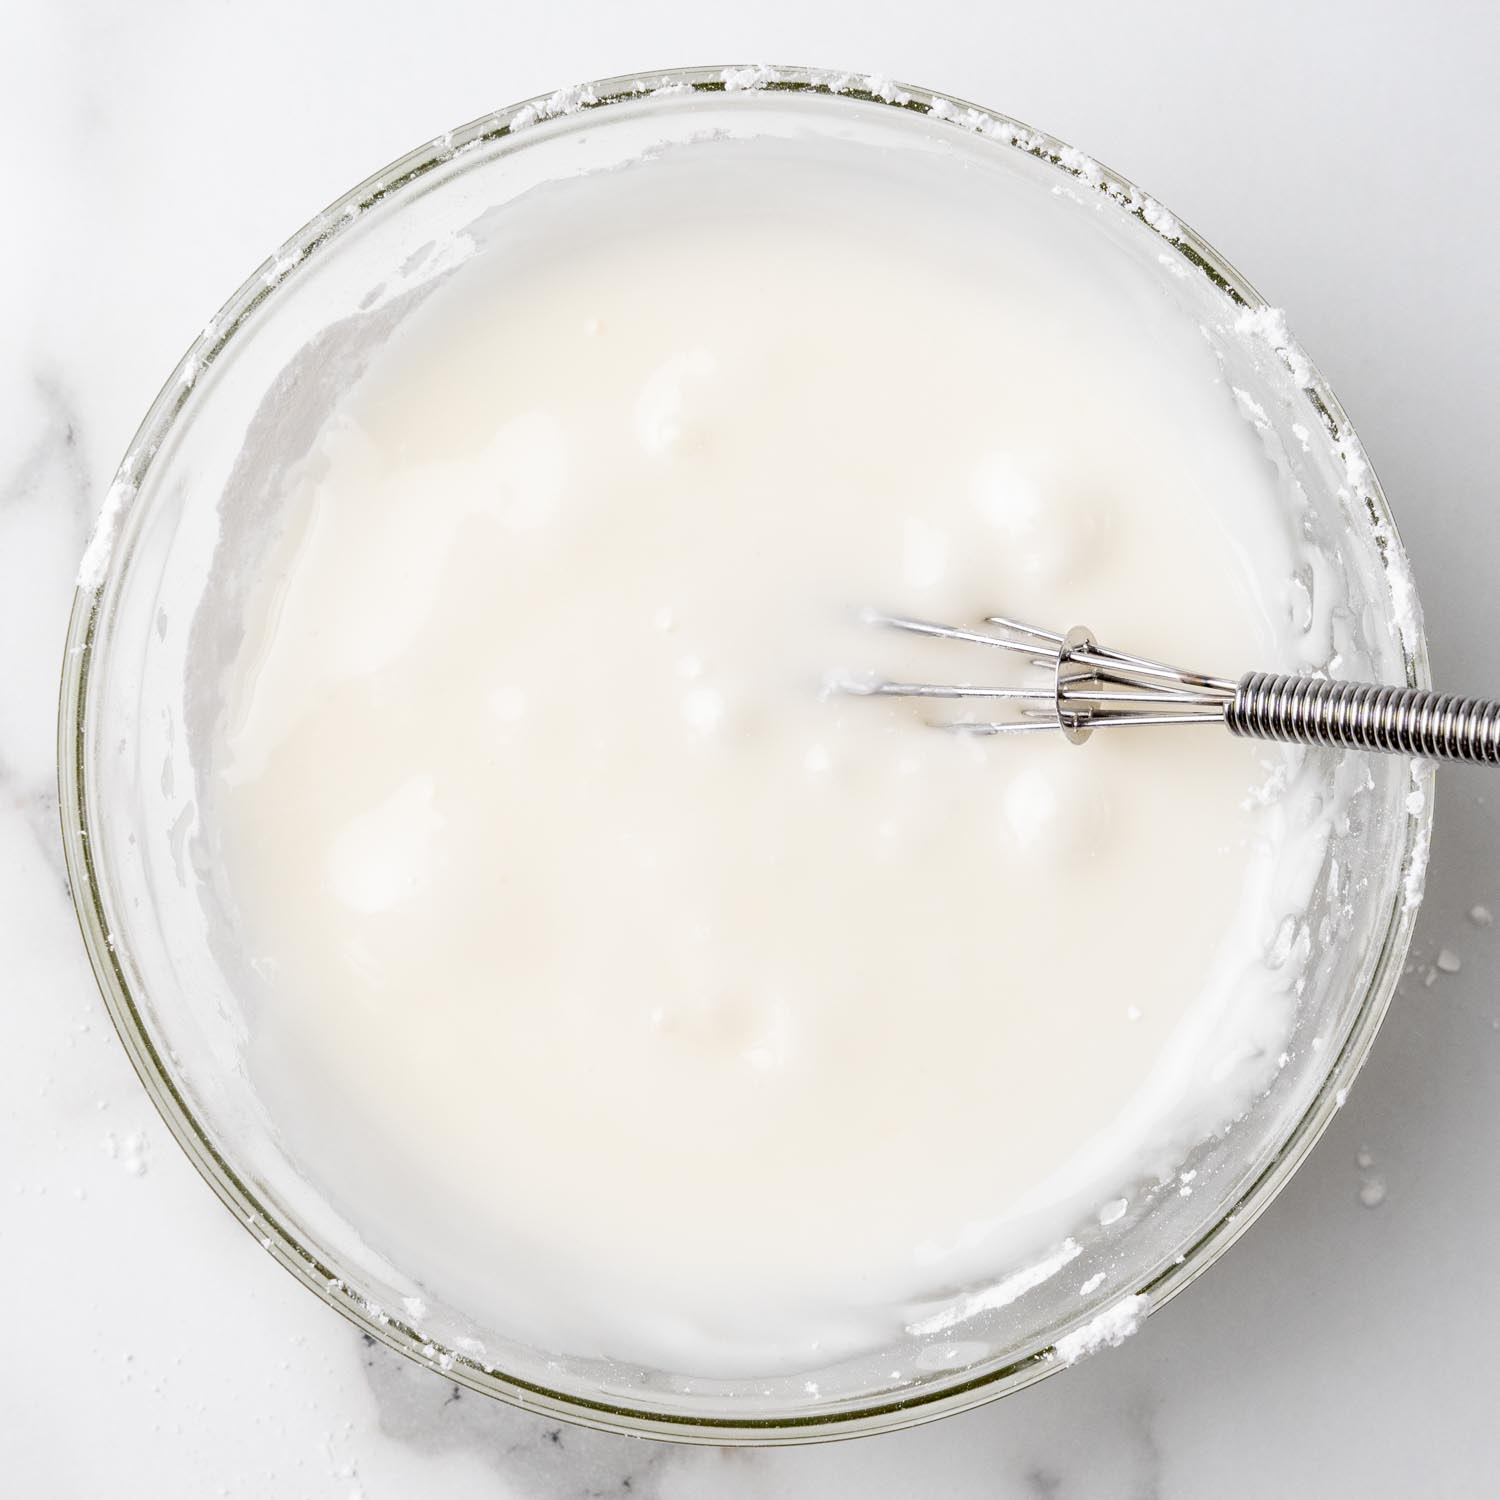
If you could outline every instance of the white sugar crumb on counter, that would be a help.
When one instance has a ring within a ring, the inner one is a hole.
[[[1443,973],[1451,975],[1459,973],[1462,967],[1461,958],[1450,948],[1444,947],[1439,952],[1435,961],[1437,969]]]
[[[1366,1148],[1362,1148],[1356,1153],[1355,1160],[1361,1179],[1357,1194],[1358,1201],[1366,1208],[1377,1208],[1386,1198],[1386,1185],[1383,1176],[1375,1170],[1375,1156]]]
[[[103,1140],[102,1148],[109,1159],[117,1161],[126,1174],[133,1177],[143,1177],[148,1171],[148,1145],[144,1133],[134,1131],[118,1138],[113,1132],[108,1132]]]
[[[1128,1201],[1124,1198],[1117,1198],[1103,1205],[1098,1212],[1098,1220],[1101,1225],[1106,1226],[1116,1222],[1123,1217],[1128,1208]]]
[[[1114,1303],[1079,1328],[1056,1342],[1052,1357],[1069,1366],[1104,1347],[1115,1347],[1137,1331],[1149,1310],[1149,1298],[1143,1294],[1134,1294]]]
[[[1475,926],[1488,927],[1494,924],[1494,915],[1490,908],[1482,904],[1475,904],[1470,910],[1468,914],[1470,920]]]

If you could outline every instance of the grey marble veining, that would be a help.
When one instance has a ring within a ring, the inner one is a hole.
[[[1499,324],[1487,264],[1500,216],[1482,169],[1500,114],[1488,73],[1500,34],[1488,11],[1458,3],[1307,7],[1276,0],[1235,25],[1180,3],[1003,8],[939,0],[911,9],[775,0],[734,11],[666,0],[541,6],[430,0],[419,17],[391,0],[208,6],[17,0],[0,15],[0,115],[10,147],[0,252],[0,725],[0,1240],[10,1348],[0,1391],[0,1468],[22,1493],[52,1496],[573,1497],[953,1497],[957,1500],[1246,1500],[1267,1495],[1482,1495],[1500,1488],[1491,1347],[1500,1336],[1500,1213],[1492,1151],[1500,1132],[1500,929],[1469,920],[1477,902],[1500,912],[1500,781],[1477,770],[1446,775],[1413,968],[1347,1106],[1285,1194],[1224,1261],[1121,1348],[1000,1404],[888,1438],[781,1452],[676,1449],[572,1428],[483,1401],[371,1344],[291,1281],[224,1212],[158,1124],[109,1026],[81,951],[62,873],[53,778],[54,706],[71,583],[90,519],[138,418],[193,333],[266,250],[363,174],[452,124],[559,82],[666,63],[761,56],[881,70],[975,97],[1059,133],[1132,175],[1217,244],[1281,305],[1349,408],[1400,518],[1426,604],[1436,672],[1455,688],[1498,688],[1500,516],[1492,500],[1500,437],[1491,415]],[[1461,959],[1456,974],[1434,966],[1443,947]]]

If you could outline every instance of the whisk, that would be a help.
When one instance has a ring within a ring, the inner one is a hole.
[[[840,680],[840,689],[859,694],[977,701],[995,705],[1004,715],[981,721],[957,720],[940,726],[976,735],[1060,731],[1069,742],[1080,745],[1099,729],[1180,724],[1222,724],[1239,737],[1384,752],[1449,761],[1500,764],[1500,703],[1416,689],[1251,671],[1236,681],[1185,670],[1104,647],[1087,627],[1076,627],[1060,634],[997,615],[987,616],[981,628],[963,628],[870,611],[865,618],[875,625],[1026,656],[1033,667],[1047,670],[1047,685],[1030,687]]]

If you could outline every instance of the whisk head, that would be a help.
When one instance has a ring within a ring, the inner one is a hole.
[[[1223,723],[1238,686],[1233,682],[1122,653],[1100,645],[1091,631],[1079,626],[1060,634],[997,615],[987,616],[980,628],[963,628],[868,610],[866,622],[919,635],[940,638],[1023,656],[1033,674],[1047,676],[1023,686],[1004,686],[968,681],[951,684],[900,682],[878,678],[838,684],[843,690],[865,695],[927,698],[995,706],[990,717],[934,721],[939,727],[980,735],[1058,730],[1072,743],[1081,744],[1098,728],[1193,723]]]

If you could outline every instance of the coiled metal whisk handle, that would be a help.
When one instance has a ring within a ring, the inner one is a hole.
[[[1226,725],[1237,735],[1268,740],[1396,753],[1439,760],[1500,765],[1500,702],[1458,696],[1417,689],[1254,672],[1241,678],[1225,711]]]

